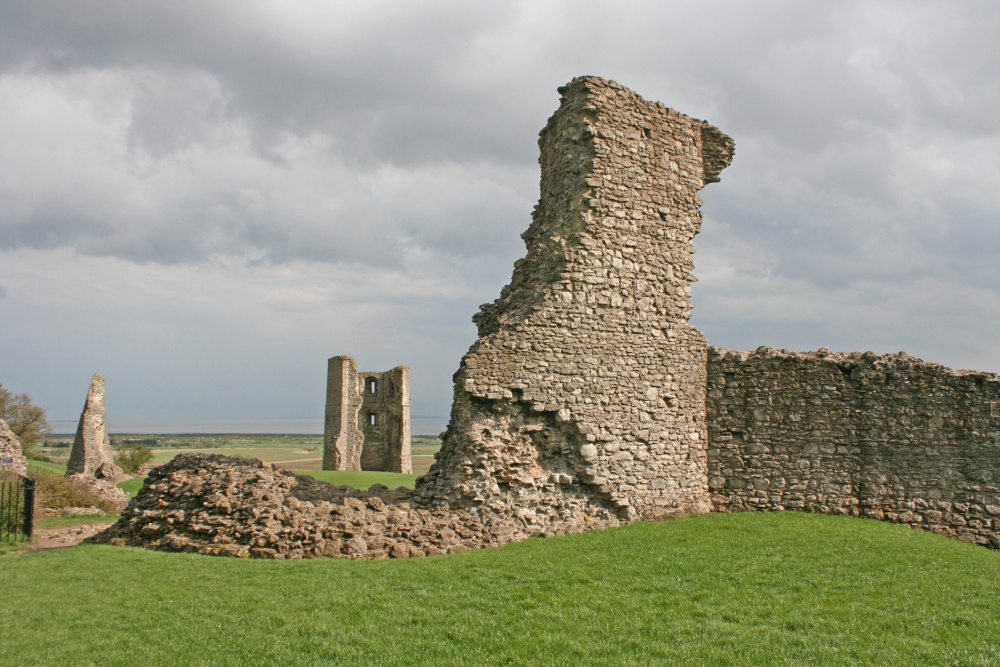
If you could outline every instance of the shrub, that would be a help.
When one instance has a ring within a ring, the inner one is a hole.
[[[114,513],[118,510],[113,504],[98,494],[85,482],[80,480],[42,473],[28,473],[36,482],[35,489],[36,507],[45,507],[56,510],[71,507],[97,507],[106,513]]]
[[[125,471],[130,474],[134,474],[139,467],[153,460],[154,454],[151,449],[147,446],[134,441],[116,441],[114,447],[118,454],[115,458],[115,463]]]

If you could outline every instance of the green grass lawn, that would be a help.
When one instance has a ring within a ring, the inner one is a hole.
[[[820,515],[748,514],[704,516],[516,544],[453,556],[399,561],[249,561],[96,546],[0,557],[5,605],[0,605],[3,664],[100,665],[453,665],[987,665],[1000,663],[1000,553],[886,523]]]
[[[19,539],[6,539],[0,538],[0,557],[6,556],[15,553],[19,553],[27,550],[30,548],[30,544]]]
[[[169,434],[144,436],[116,436],[127,440],[137,438],[142,442],[155,442],[153,462],[158,464],[170,461],[179,453],[212,453],[260,459],[297,471],[312,473],[320,471],[322,456],[322,436],[311,435],[195,434]],[[412,463],[415,475],[424,474],[433,462],[433,455],[439,450],[441,443],[440,439],[424,436],[414,436],[411,440]],[[54,457],[55,463],[29,461],[29,470],[54,474],[64,474],[69,452],[67,448],[48,447],[42,450],[46,455]],[[395,485],[404,484],[411,487],[413,482],[396,482]],[[375,480],[381,483],[389,483],[382,480]]]
[[[146,478],[144,477],[134,477],[119,483],[117,486],[127,492],[130,497],[134,497],[144,484]]]
[[[66,467],[65,463],[53,463],[29,459],[27,467],[29,473],[41,473],[57,475],[64,475],[66,472]]]

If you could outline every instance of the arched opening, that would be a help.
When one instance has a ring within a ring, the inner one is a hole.
[[[370,412],[367,416],[367,425],[372,428],[377,427],[377,417],[374,412]]]
[[[377,392],[377,380],[374,378],[368,378],[368,393],[375,395]]]

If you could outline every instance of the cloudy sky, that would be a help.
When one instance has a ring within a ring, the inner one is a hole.
[[[1000,7],[996,2],[844,1],[442,2],[259,0],[150,2],[3,0],[0,4],[0,384],[13,391],[26,391],[58,421],[77,418],[92,372],[107,377],[109,422],[323,418],[326,357],[350,353],[364,370],[411,366],[414,415],[448,415],[452,373],[476,334],[469,317],[507,282],[538,193],[537,134],[559,103],[556,88],[577,75],[597,74],[717,126],[736,140],[735,163],[703,192],[706,219],[697,243],[694,323],[722,347],[899,351],[957,368],[1000,371]]]

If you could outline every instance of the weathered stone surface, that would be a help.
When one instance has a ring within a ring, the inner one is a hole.
[[[733,141],[712,126],[642,98],[618,84],[595,77],[581,77],[560,89],[563,102],[540,135],[541,195],[530,228],[523,234],[528,254],[516,264],[510,284],[474,317],[480,334],[455,375],[455,394],[449,427],[434,467],[417,485],[422,500],[464,506],[555,503],[577,513],[612,512],[625,519],[708,511],[705,397],[706,341],[689,323],[693,240],[701,225],[699,190],[717,177],[732,157]]]
[[[129,498],[128,493],[117,487],[115,482],[109,479],[99,478],[83,473],[67,474],[67,479],[73,479],[85,484],[94,492],[105,500],[114,512],[120,512],[129,503]],[[123,475],[123,478],[127,479],[129,475]]]
[[[531,536],[564,534],[619,524],[616,519],[582,516],[571,518],[555,515],[543,523],[535,513],[528,521],[514,512],[500,513],[486,508],[452,511],[448,508],[433,511],[412,505],[412,490],[401,488],[393,491],[379,484],[364,492],[348,487],[337,487],[255,460],[203,454],[181,454],[171,462],[153,469],[141,490],[122,513],[121,520],[94,538],[92,542],[252,558],[297,558],[338,557],[360,559],[405,558],[454,553],[526,539]]]
[[[6,421],[0,419],[0,466],[13,471],[22,476],[26,474],[27,468],[27,460],[23,453],[20,442],[16,435],[11,431]]]
[[[67,476],[74,475],[108,481],[114,483],[129,478],[114,462],[113,452],[105,426],[105,380],[99,373],[93,376],[79,423],[67,468]]]
[[[384,471],[410,474],[412,470],[410,443],[409,369],[402,365],[385,372],[357,371],[355,360],[348,356],[337,356],[328,360],[328,380],[324,440],[323,470],[361,470]]]
[[[717,508],[733,510],[797,510],[870,517],[898,522],[1000,549],[1000,409],[1000,375],[952,370],[901,354],[878,356],[872,353],[796,353],[762,347],[753,353],[711,349],[708,366],[709,464],[710,486]]]

